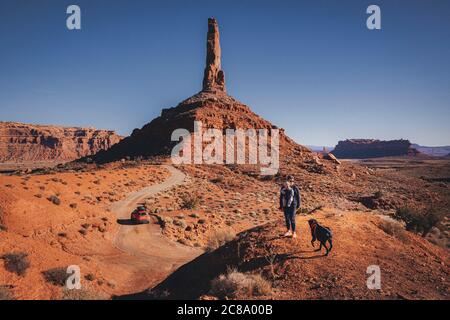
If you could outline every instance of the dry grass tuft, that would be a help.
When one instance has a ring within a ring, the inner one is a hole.
[[[235,233],[228,229],[229,230],[220,230],[216,231],[210,235],[207,242],[206,249],[209,252],[216,250],[218,248],[228,242],[232,241],[235,237]]]
[[[407,232],[401,223],[398,222],[389,217],[383,217],[380,223],[379,224],[379,228],[384,231],[384,232],[405,243],[409,241],[408,240]]]
[[[221,299],[230,298],[236,298],[240,297],[245,298],[251,296],[266,296],[271,294],[272,290],[271,284],[260,275],[256,274],[248,274],[239,272],[235,269],[229,269],[226,274],[222,274],[211,282],[210,294],[214,295]]]

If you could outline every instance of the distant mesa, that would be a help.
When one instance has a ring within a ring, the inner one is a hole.
[[[42,162],[46,161],[53,162],[62,162],[71,161],[78,158],[94,154],[101,150],[107,149],[123,139],[113,131],[107,130],[99,130],[92,128],[66,127],[45,125],[36,125],[13,122],[0,122],[0,163]]]
[[[413,148],[417,150],[423,154],[430,155],[428,156],[442,157],[449,156],[450,154],[450,146],[433,146],[435,147],[424,146],[416,144],[412,144],[412,148]]]
[[[405,156],[410,155],[414,156],[419,154],[419,151],[411,147],[410,141],[401,139],[399,140],[392,140],[384,141],[373,139],[349,139],[344,141],[339,141],[333,151],[333,153],[336,157],[346,159],[358,159],[382,157],[395,156]]]
[[[217,21],[211,17],[208,21],[208,28],[206,42],[206,63],[202,88],[200,92],[179,103],[176,107],[163,109],[161,115],[140,129],[135,129],[131,135],[109,149],[98,153],[91,159],[98,163],[110,162],[128,158],[163,156],[170,155],[173,147],[179,142],[171,142],[171,136],[174,130],[182,128],[194,133],[194,121],[201,121],[204,129],[216,128],[221,130],[232,129],[269,129],[278,128],[271,123],[252,112],[250,108],[227,94],[226,89],[225,75],[221,67],[221,53],[219,27]],[[283,129],[280,129],[280,155],[285,151],[289,150],[292,154],[310,153],[310,150],[297,144],[286,136]]]

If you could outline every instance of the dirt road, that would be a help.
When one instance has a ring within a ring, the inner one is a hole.
[[[159,225],[151,223],[146,225],[121,225],[113,241],[115,247],[125,253],[114,257],[108,257],[104,264],[108,263],[110,268],[116,268],[125,269],[129,271],[127,278],[118,280],[120,287],[123,287],[125,291],[133,292],[150,287],[162,280],[177,268],[183,264],[193,259],[197,256],[204,252],[199,249],[185,246],[170,240],[163,236]],[[160,192],[184,183],[185,178],[185,174],[171,166],[164,165],[162,166],[170,172],[171,176],[161,184],[153,185],[140,190],[129,195],[121,201],[115,203],[111,208],[112,212],[116,214],[118,220],[125,220],[130,218],[131,211],[136,207],[138,203],[142,202],[147,198]]]

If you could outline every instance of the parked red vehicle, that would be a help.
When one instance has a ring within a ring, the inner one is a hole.
[[[150,223],[150,217],[145,206],[139,205],[131,214],[131,219],[134,223],[141,224],[146,224]]]

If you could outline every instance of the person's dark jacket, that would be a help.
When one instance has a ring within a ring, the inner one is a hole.
[[[301,205],[301,198],[300,191],[298,187],[294,185],[292,188],[294,192],[294,197],[293,206],[294,204],[296,211]],[[280,194],[279,201],[280,208],[283,208],[283,192],[282,192],[284,188],[283,186],[280,190]]]

